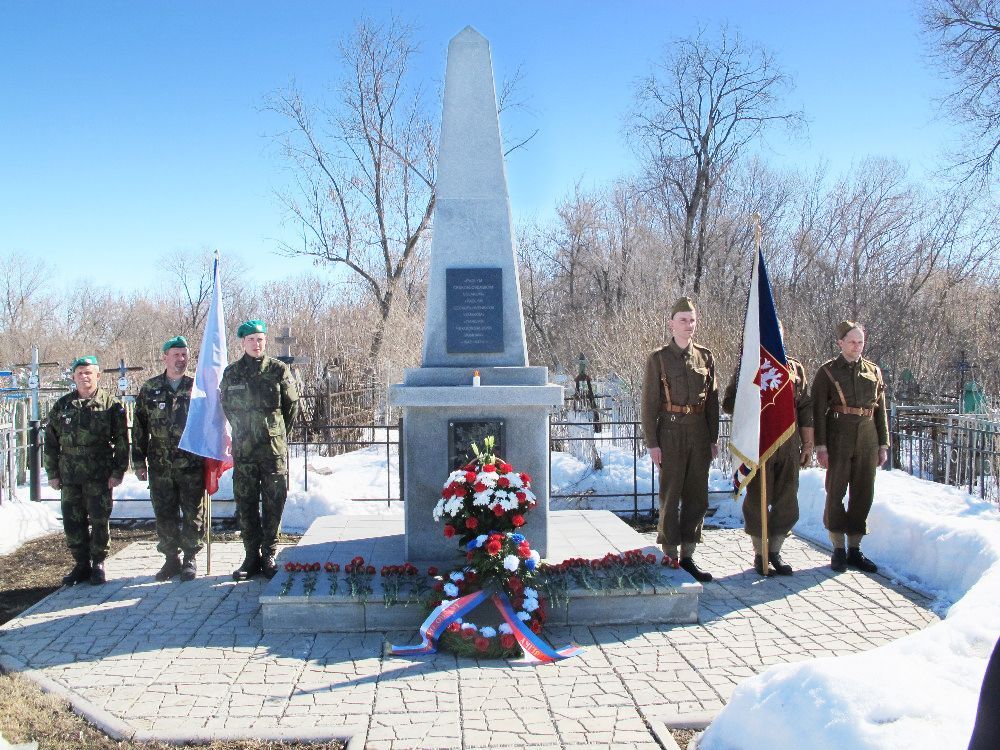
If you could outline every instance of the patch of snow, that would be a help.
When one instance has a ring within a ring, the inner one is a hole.
[[[18,498],[0,504],[0,554],[10,554],[26,541],[63,529],[61,523],[52,511],[43,505]]]

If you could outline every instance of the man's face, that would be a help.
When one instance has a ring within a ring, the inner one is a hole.
[[[178,379],[186,373],[189,355],[189,349],[186,347],[173,347],[164,352],[162,357],[168,376],[174,379]]]
[[[856,361],[861,357],[865,344],[865,334],[860,328],[854,328],[846,334],[843,339],[838,340],[838,344],[842,353],[847,360],[852,362]]]
[[[692,338],[697,326],[697,314],[693,311],[688,312],[678,312],[670,319],[670,328],[672,335],[680,339],[686,340]]]
[[[246,336],[242,340],[242,345],[246,354],[254,358],[258,358],[263,355],[267,339],[266,334],[260,333],[256,333]]]
[[[99,367],[94,365],[78,366],[72,373],[72,379],[75,384],[80,395],[86,397],[90,397],[96,392],[100,371]]]

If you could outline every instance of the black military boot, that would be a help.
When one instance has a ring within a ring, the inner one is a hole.
[[[831,559],[831,567],[833,571],[838,573],[846,571],[847,567],[847,553],[845,549],[840,547],[835,547]]]
[[[91,570],[89,561],[85,560],[83,561],[77,561],[71,571],[63,577],[63,585],[70,586],[90,580]]]
[[[859,547],[852,547],[848,549],[846,557],[846,564],[851,567],[869,573],[876,573],[879,567],[861,552]]]
[[[104,562],[100,560],[91,560],[89,581],[91,585],[100,585],[106,583],[106,576],[104,568]]]
[[[196,557],[196,553],[185,553],[183,563],[180,569],[180,580],[183,582],[194,580],[197,574]]]
[[[793,568],[782,559],[779,553],[770,553],[768,557],[770,564],[779,575],[788,576],[793,575]]]
[[[161,582],[168,580],[181,571],[181,561],[176,553],[166,557],[164,564],[161,568],[155,575],[155,580]]]
[[[764,568],[763,557],[759,554],[755,554],[753,563],[754,569],[758,574],[762,576],[766,576],[767,572]]]
[[[278,567],[275,560],[275,555],[270,553],[265,553],[262,558],[261,571],[264,577],[271,579],[275,576],[278,571]]]
[[[244,581],[261,572],[261,561],[258,553],[254,552],[248,552],[242,564],[233,573],[234,580],[239,581]]]
[[[713,580],[712,574],[699,568],[694,561],[692,557],[683,557],[680,561],[680,567],[689,573],[696,580],[700,582],[709,582]]]

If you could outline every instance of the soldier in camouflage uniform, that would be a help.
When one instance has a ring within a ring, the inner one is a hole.
[[[72,363],[72,377],[77,389],[60,398],[49,411],[44,440],[44,465],[50,486],[61,492],[61,509],[67,544],[75,560],[74,568],[63,578],[64,585],[72,585],[86,580],[95,585],[105,583],[104,561],[109,552],[109,521],[112,510],[112,490],[121,483],[128,466],[128,433],[125,410],[122,403],[99,385],[100,368],[96,357],[86,355]]]
[[[279,360],[264,355],[267,327],[261,320],[251,320],[240,325],[237,332],[244,350],[244,356],[226,368],[219,388],[223,409],[232,429],[232,450],[234,461],[233,484],[245,554],[244,563],[232,574],[236,580],[244,580],[261,571],[269,579],[278,571],[275,562],[278,530],[287,494],[287,439],[298,410],[298,394],[289,366]]]
[[[712,575],[700,569],[693,560],[693,553],[701,537],[702,524],[708,505],[708,478],[710,463],[718,453],[719,405],[714,359],[711,351],[691,341],[698,321],[692,300],[684,296],[672,306],[670,324],[672,340],[665,346],[652,352],[647,359],[643,384],[641,416],[645,440],[652,461],[660,467],[659,518],[657,540],[666,555],[677,557],[680,546],[680,566],[700,582],[712,581]]]
[[[766,462],[768,510],[768,541],[767,560],[779,575],[793,575],[793,568],[781,558],[780,552],[784,541],[799,518],[797,493],[800,467],[808,467],[811,461],[814,439],[814,418],[812,401],[804,368],[800,362],[788,356],[789,369],[794,385],[797,430]],[[742,508],[746,533],[750,535],[754,551],[754,568],[760,575],[766,575],[767,566],[764,562],[761,515],[760,478],[759,472],[748,484]],[[739,370],[737,368],[722,398],[722,409],[730,415],[734,411]]]
[[[201,550],[204,527],[204,459],[178,447],[187,419],[193,379],[186,374],[189,354],[187,341],[181,335],[164,342],[162,358],[165,368],[163,373],[146,381],[141,388],[136,402],[133,421],[132,462],[136,475],[142,480],[149,479],[150,495],[156,519],[156,527],[159,542],[157,548],[165,557],[165,563],[155,576],[157,581],[166,581],[179,573],[182,581],[192,581],[197,575],[196,555]],[[183,551],[183,563],[178,554]]]
[[[865,345],[865,332],[859,324],[845,320],[837,326],[836,333],[841,355],[823,364],[814,378],[812,394],[814,403],[817,461],[827,470],[824,521],[834,549],[830,565],[835,572],[842,572],[849,566],[867,572],[876,572],[878,566],[861,553],[860,542],[867,530],[867,517],[873,503],[876,470],[888,457],[889,440],[884,381],[879,366],[861,356]],[[845,493],[848,497],[846,510],[844,504]]]

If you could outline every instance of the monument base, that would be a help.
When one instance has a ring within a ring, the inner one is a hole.
[[[427,614],[419,603],[385,606],[380,567],[404,563],[403,519],[372,516],[327,516],[317,519],[295,547],[283,550],[277,559],[280,569],[286,561],[306,563],[337,563],[342,567],[358,554],[375,567],[371,593],[364,602],[346,593],[343,572],[339,573],[337,592],[329,595],[331,575],[325,572],[315,573],[312,593],[304,591],[309,577],[303,573],[287,574],[282,568],[260,595],[264,632],[349,632],[417,629]],[[550,608],[549,626],[660,623],[693,623],[698,621],[698,600],[703,587],[682,570],[658,567],[659,581],[653,588],[600,591],[570,588],[568,605]],[[556,563],[573,558],[592,559],[637,548],[660,555],[657,547],[647,544],[645,539],[610,511],[551,511],[549,518],[549,552],[546,561]],[[457,552],[453,558],[436,562],[444,572],[462,562]]]

